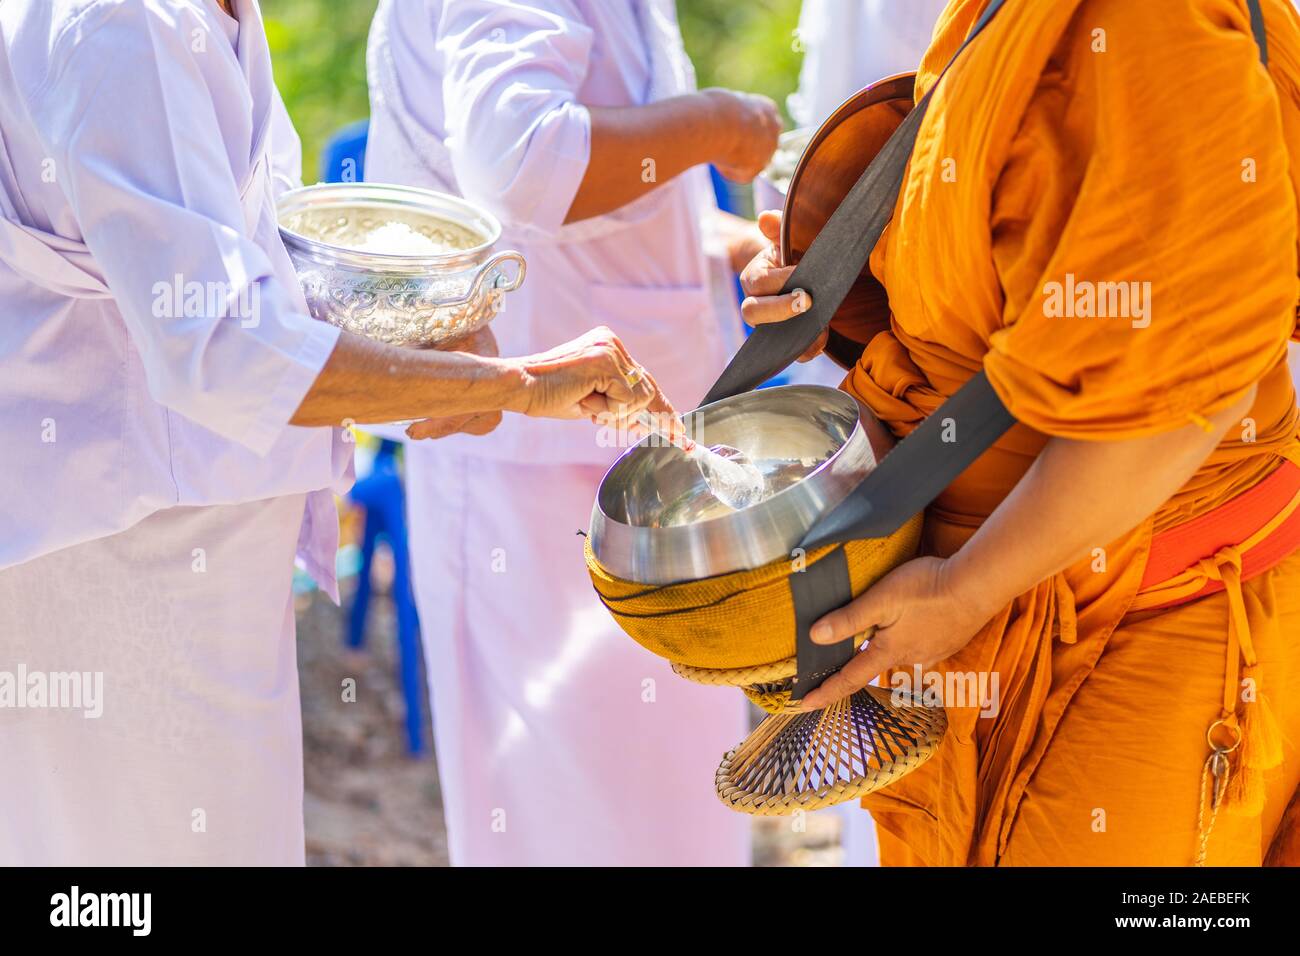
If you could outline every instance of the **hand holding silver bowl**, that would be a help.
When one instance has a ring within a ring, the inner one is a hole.
[[[526,264],[517,251],[493,251],[502,229],[493,216],[456,197],[416,188],[376,184],[328,184],[293,190],[280,198],[278,209],[282,239],[298,274],[311,315],[346,331],[290,423],[313,428],[349,420],[360,423],[408,423],[420,419],[407,433],[414,438],[432,438],[460,431],[489,432],[504,411],[549,418],[584,418],[613,411],[668,410],[668,404],[649,375],[630,376],[639,366],[613,332],[603,326],[540,354],[499,359],[487,328],[501,307],[504,294],[520,287]],[[388,361],[375,361],[389,351]]]

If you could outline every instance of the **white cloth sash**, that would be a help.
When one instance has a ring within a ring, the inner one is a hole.
[[[93,255],[83,242],[54,234],[24,223],[8,190],[17,188],[17,179],[0,130],[0,260],[30,282],[64,297],[95,300],[112,299],[113,295]],[[264,199],[264,190],[258,187],[265,179],[267,167],[266,140],[264,135],[259,142],[260,155],[253,164],[241,191],[241,204],[246,219],[255,222],[257,209],[252,205]]]
[[[84,243],[55,235],[21,223],[16,207],[8,192],[17,182],[3,137],[0,132],[0,259],[29,281],[62,295],[74,298],[99,299],[110,298],[111,294],[98,267]]]

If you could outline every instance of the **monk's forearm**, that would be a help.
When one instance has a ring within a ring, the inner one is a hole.
[[[1248,412],[1255,398],[1254,391],[1210,419],[1209,430],[1193,424],[1161,435],[1123,441],[1090,442],[1057,438],[1051,439],[1028,472],[972,538],[946,562],[944,570],[951,591],[990,617],[1014,598],[1137,526],[1182,487],[1218,444],[1224,434]]]
[[[565,222],[573,222],[612,212],[660,186],[693,166],[711,161],[720,152],[718,141],[720,130],[713,120],[715,111],[705,93],[693,93],[635,107],[590,107],[591,143],[588,165]]]
[[[345,332],[290,422],[300,426],[339,426],[346,421],[359,424],[521,409],[525,377],[518,362],[463,352],[405,349],[387,346]]]

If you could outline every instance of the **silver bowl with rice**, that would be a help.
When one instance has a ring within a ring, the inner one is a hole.
[[[525,259],[516,251],[493,251],[502,229],[496,217],[457,197],[414,187],[370,183],[319,184],[289,191],[278,202],[279,231],[294,265],[312,316],[368,338],[396,346],[424,348],[446,346],[488,325],[500,310],[506,293],[519,288],[525,278]]]

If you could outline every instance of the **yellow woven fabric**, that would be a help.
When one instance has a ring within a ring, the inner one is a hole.
[[[758,569],[665,586],[648,586],[613,577],[597,562],[587,542],[586,561],[596,590],[619,625],[638,643],[669,661],[705,668],[754,667],[795,656],[795,622],[793,601],[787,579],[794,569],[794,560],[785,557]],[[853,595],[857,596],[894,567],[916,554],[923,519],[918,514],[891,537],[850,542],[845,548]],[[826,556],[835,545],[810,552],[805,559],[807,567]]]

